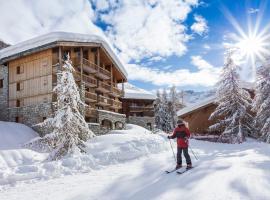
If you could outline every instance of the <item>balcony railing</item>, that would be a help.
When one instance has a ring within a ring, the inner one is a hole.
[[[130,111],[133,112],[149,111],[150,111],[154,110],[154,106],[150,105],[152,106],[130,106]]]
[[[98,104],[103,106],[107,106],[111,105],[111,103],[112,99],[110,99],[101,95],[99,95],[98,98]]]
[[[92,103],[97,102],[97,95],[94,93],[90,93],[92,92],[85,91],[85,101],[88,102]]]
[[[97,85],[97,80],[94,78],[83,74],[82,77],[83,80],[86,86],[91,87],[96,87]]]
[[[114,100],[111,99],[111,107],[118,109],[122,108],[122,102]]]
[[[98,91],[105,93],[107,93],[111,91],[111,86],[105,83],[100,81],[97,88],[95,89]]]
[[[91,62],[88,60],[84,58],[83,59],[83,70],[84,70],[89,73],[96,73],[98,70],[99,66],[92,62]]]
[[[98,71],[97,75],[99,78],[106,79],[106,80],[110,79],[111,75],[111,72],[103,68],[99,67],[99,71]]]

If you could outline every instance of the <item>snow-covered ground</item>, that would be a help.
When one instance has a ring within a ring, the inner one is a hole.
[[[9,179],[9,184],[2,182],[0,196],[0,200],[25,199],[75,199],[86,200],[99,199],[104,200],[125,199],[159,199],[218,200],[237,200],[241,199],[270,200],[270,194],[269,188],[270,182],[270,145],[252,140],[239,145],[222,144],[191,140],[191,146],[199,158],[199,162],[195,160],[191,153],[195,168],[183,175],[169,174],[163,172],[174,167],[174,160],[167,139],[162,135],[154,135],[139,127],[130,125],[128,131],[117,131],[112,134],[94,138],[94,140],[88,143],[88,155],[78,156],[53,163],[42,160],[22,164],[16,163],[13,167],[17,168],[17,176],[19,166],[28,166],[29,173],[26,169],[20,171],[26,175],[31,174],[34,168],[44,172],[43,176],[35,177],[20,181]],[[12,170],[12,166],[4,166],[0,164],[0,171]],[[0,180],[8,180],[7,176],[0,175]],[[52,172],[59,174],[58,178],[53,178]]]

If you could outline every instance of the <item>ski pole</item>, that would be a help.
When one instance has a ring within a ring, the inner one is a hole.
[[[176,158],[172,145],[170,138],[169,140],[170,144],[172,152],[173,152],[173,154],[175,162],[177,162],[176,159]]]
[[[197,156],[196,155],[193,151],[190,145],[189,147],[196,160],[198,160]]]

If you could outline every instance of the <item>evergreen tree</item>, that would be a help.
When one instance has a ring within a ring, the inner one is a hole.
[[[161,126],[163,131],[168,132],[172,130],[172,126],[171,115],[169,109],[169,105],[168,96],[166,90],[167,89],[164,89],[162,95],[161,101],[160,116]]]
[[[159,91],[158,89],[156,95],[157,97],[155,101],[154,111],[155,113],[155,120],[156,128],[161,130],[162,129],[161,126],[161,119],[160,115],[161,107],[161,96]]]
[[[232,58],[233,52],[232,50],[229,50],[226,55],[224,67],[223,67],[220,81],[218,82],[217,97],[217,101],[218,105],[215,111],[211,115],[209,119],[218,121],[217,123],[209,127],[211,131],[216,131],[221,133],[219,141],[223,142],[236,143],[240,143],[244,141],[246,136],[252,132],[252,117],[250,114],[251,103],[251,99],[249,94],[245,89],[240,88],[239,83],[240,82],[239,75],[237,71],[238,67],[234,62]]]
[[[171,117],[172,127],[175,127],[177,122],[177,110],[181,108],[178,96],[176,89],[175,85],[174,87],[173,85],[170,89],[170,95],[169,93],[170,99],[170,101],[168,107],[169,105],[169,110]]]
[[[254,125],[259,134],[253,135],[259,137],[260,135],[260,139],[265,142],[270,143],[270,91],[270,71],[269,60],[268,62],[264,62],[262,66],[258,68],[257,73],[256,90],[253,109],[256,113],[255,121]]]
[[[45,135],[44,137],[31,142],[29,145],[37,146],[48,146],[51,152],[49,159],[56,160],[68,154],[72,153],[76,151],[84,152],[84,143],[89,138],[94,136],[93,132],[89,129],[87,124],[84,118],[80,112],[79,108],[84,106],[84,104],[81,100],[78,87],[75,82],[72,72],[74,71],[68,54],[67,59],[64,62],[61,72],[58,73],[58,78],[57,85],[54,89],[57,95],[57,110],[53,118],[49,118],[44,121],[40,126],[48,128],[48,130],[52,130],[50,133]]]

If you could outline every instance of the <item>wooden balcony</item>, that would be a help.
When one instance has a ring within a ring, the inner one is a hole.
[[[102,92],[103,93],[107,93],[111,92],[111,86],[103,82],[99,81],[98,88],[97,86],[96,91]]]
[[[83,73],[82,78],[84,82],[86,87],[97,87],[97,80],[94,78],[90,76],[84,75]]]
[[[152,106],[130,106],[130,112],[140,112],[149,111],[153,111],[154,110],[154,106],[150,105]]]
[[[97,77],[104,80],[109,80],[111,77],[111,72],[103,68],[99,67],[98,70],[98,72],[96,74]]]
[[[109,94],[110,96],[117,97],[121,97],[123,94],[122,90],[121,90],[116,87],[112,87],[111,92]]]
[[[86,106],[85,109],[85,116],[88,117],[96,117],[97,115],[97,110],[96,109],[89,106]]]
[[[116,109],[121,109],[122,107],[122,102],[114,100],[111,99],[111,102],[109,103],[111,103],[110,107]]]
[[[93,63],[88,60],[83,58],[83,71],[84,71],[91,74],[97,73],[99,66],[94,63]]]
[[[97,102],[97,95],[94,93],[90,93],[92,92],[85,91],[85,102],[89,103],[93,103]]]
[[[100,96],[99,94],[98,99],[97,105],[103,106],[107,107],[105,106],[110,106],[111,104],[112,99],[110,99],[101,95]]]

